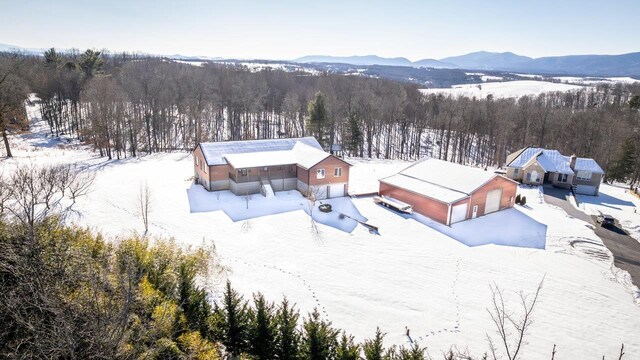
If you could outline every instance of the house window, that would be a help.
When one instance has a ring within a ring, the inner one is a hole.
[[[334,170],[334,176],[337,177],[341,177],[342,175],[342,168],[340,167],[336,167]]]
[[[318,169],[317,172],[317,179],[324,179],[325,177],[325,169]]]
[[[560,182],[567,182],[568,175],[566,174],[558,174],[557,181]]]
[[[516,168],[514,170],[514,176],[518,176],[519,172],[519,170],[520,169]]]
[[[247,176],[247,169],[240,169],[239,171],[242,177],[243,176]]]
[[[527,173],[526,175],[526,179],[528,182],[531,181],[531,173]]]
[[[196,162],[196,165],[199,166],[200,165],[199,161],[199,157],[197,157],[195,158]]]
[[[583,171],[578,171],[576,175],[577,179],[580,180],[591,180],[592,174],[591,172]]]

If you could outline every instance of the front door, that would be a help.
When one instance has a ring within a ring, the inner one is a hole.
[[[269,174],[268,167],[264,167],[260,169],[259,178],[259,180],[269,180]]]
[[[476,218],[477,217],[478,209],[478,205],[474,205],[473,207],[472,218]]]

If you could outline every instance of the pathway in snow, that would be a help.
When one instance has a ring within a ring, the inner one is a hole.
[[[283,274],[291,277],[295,280],[303,284],[303,285],[311,295],[316,305],[316,307],[321,314],[324,315],[325,320],[330,321],[325,307],[320,303],[317,293],[313,289],[308,281],[299,274],[294,273],[273,265],[262,264],[252,263],[245,260],[240,259],[231,257],[224,257],[231,262],[243,264],[250,267],[254,267],[276,271]]]
[[[456,309],[455,325],[454,326],[428,332],[427,334],[418,336],[416,339],[421,340],[426,340],[430,336],[434,336],[438,334],[450,332],[455,333],[460,333],[460,306],[459,297],[457,291],[457,285],[459,278],[461,267],[461,259],[457,259],[456,264],[455,276],[452,283],[451,290]]]

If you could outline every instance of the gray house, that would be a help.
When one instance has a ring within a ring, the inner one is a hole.
[[[566,156],[555,150],[527,147],[509,155],[506,162],[507,171],[506,176],[514,180],[533,185],[551,184],[554,186],[571,189],[577,194],[598,195],[599,187],[605,173],[595,160],[588,158],[579,158],[574,155]]]

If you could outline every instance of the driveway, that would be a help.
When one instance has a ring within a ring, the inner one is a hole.
[[[616,267],[628,271],[632,278],[633,282],[636,286],[640,287],[640,243],[628,235],[625,231],[620,228],[618,223],[615,227],[607,228],[603,228],[596,221],[595,217],[590,216],[575,208],[567,199],[571,196],[568,190],[544,186],[544,198],[547,203],[560,207],[571,216],[586,221],[594,226],[596,235],[601,238],[604,244],[613,254]]]

